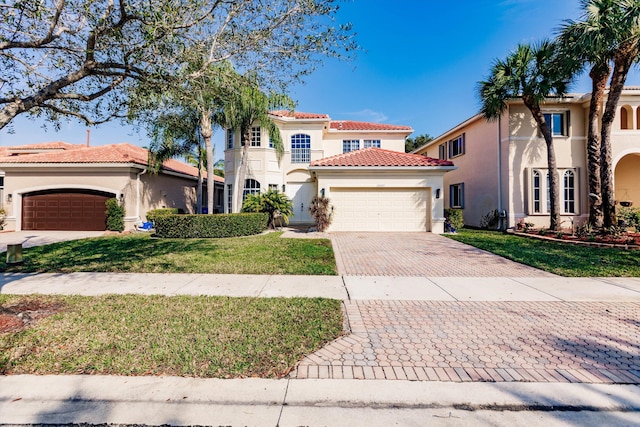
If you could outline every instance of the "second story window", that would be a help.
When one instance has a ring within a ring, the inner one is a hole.
[[[232,149],[234,144],[234,130],[232,129],[228,129],[227,132],[227,145],[226,143],[227,149]]]
[[[568,136],[565,113],[545,113],[544,118],[551,131],[552,136]]]
[[[379,148],[381,147],[380,140],[364,140],[364,148]]]
[[[259,127],[252,127],[251,130],[251,147],[260,147],[261,145],[261,128]]]
[[[438,146],[439,159],[443,160],[447,160],[447,144],[445,143],[443,143]]]
[[[465,154],[465,135],[463,134],[453,139],[448,142],[449,146],[449,158],[453,158]]]
[[[305,134],[296,134],[291,137],[291,163],[310,163],[310,136]]]
[[[343,153],[346,153],[360,149],[360,141],[358,140],[343,140]]]

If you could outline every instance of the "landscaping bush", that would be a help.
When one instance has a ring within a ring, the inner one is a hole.
[[[450,208],[444,210],[445,216],[445,224],[450,225],[453,229],[458,230],[464,227],[463,212],[461,209]]]
[[[483,216],[480,224],[480,228],[490,230],[494,230],[498,227],[500,220],[499,214],[498,210],[493,210]]]
[[[636,232],[640,232],[640,209],[628,207],[620,207],[618,213],[618,219],[623,221],[624,226],[631,228],[635,228]]]
[[[124,217],[125,211],[124,206],[120,205],[120,204],[116,198],[112,198],[106,200],[106,230],[110,231],[114,231],[121,232],[124,230]]]
[[[175,215],[184,212],[180,212],[181,210],[177,208],[160,208],[156,209],[153,209],[147,212],[146,216],[147,220],[147,221],[154,222],[156,217],[160,216]]]
[[[266,230],[268,223],[269,215],[266,213],[243,213],[237,214],[197,215],[164,215],[156,216],[154,223],[157,237],[168,238],[216,238],[246,236],[258,234]]]
[[[293,216],[293,205],[290,199],[285,194],[280,192],[277,190],[270,190],[265,193],[255,194],[250,194],[246,197],[241,211],[245,213],[256,212],[265,212],[269,214],[268,227],[275,228],[274,218],[279,217],[283,220],[285,224],[289,224],[289,217]]]

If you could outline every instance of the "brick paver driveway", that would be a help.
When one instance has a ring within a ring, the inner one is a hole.
[[[430,233],[365,233],[345,232],[331,234],[331,239],[336,257],[338,273],[342,275],[450,277],[454,276],[477,277],[553,277],[549,273],[511,261],[496,255],[444,237]]]
[[[350,301],[345,303],[352,333],[333,342],[303,360],[291,375],[300,378],[409,379],[411,380],[508,382],[512,381],[640,384],[640,303],[600,302],[460,302],[426,301]]]

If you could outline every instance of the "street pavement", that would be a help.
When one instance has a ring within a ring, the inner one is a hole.
[[[1,274],[0,294],[110,294],[217,295],[256,297],[324,297],[342,300],[349,332],[301,361],[285,379],[232,379],[228,380],[164,377],[73,376],[40,376],[20,375],[0,377],[0,425],[96,423],[167,425],[341,426],[433,425],[440,426],[477,425],[583,426],[640,425],[640,278],[565,278],[545,273],[437,236],[394,239],[384,247],[384,237],[374,233],[369,238],[347,233],[331,234],[340,276],[264,276],[242,275],[88,273],[56,274]],[[410,268],[403,260],[411,251],[416,256],[408,263],[418,267],[437,254],[442,259],[428,268]],[[392,265],[384,259],[392,252],[399,261]],[[368,258],[371,262],[359,265],[349,260]],[[448,259],[447,269],[440,267]]]

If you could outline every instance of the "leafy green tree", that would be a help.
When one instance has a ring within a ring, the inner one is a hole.
[[[0,4],[0,130],[21,114],[44,115],[58,127],[61,118],[76,118],[88,124],[100,123],[123,115],[129,90],[139,82],[162,86],[175,80],[177,76],[188,79],[197,78],[211,65],[231,61],[236,69],[256,71],[262,84],[281,87],[308,74],[326,57],[351,58],[357,48],[350,25],[336,25],[338,6],[335,0],[11,0]],[[193,62],[193,51],[199,52],[201,67],[185,75],[184,67]]]
[[[589,223],[597,227],[611,227],[615,222],[615,213],[610,133],[622,89],[631,65],[638,59],[640,38],[640,2],[636,0],[581,0],[583,13],[579,21],[566,21],[558,40],[566,54],[565,59],[569,61],[576,61],[580,65],[589,67],[589,75],[592,80],[592,94],[590,102],[588,134],[588,177],[591,202],[589,217]],[[611,75],[611,82],[606,107],[603,114],[603,105],[607,82]]]
[[[258,86],[256,81],[245,80],[235,92],[223,100],[221,107],[214,116],[214,121],[222,127],[235,130],[240,132],[242,150],[240,163],[236,171],[233,189],[234,194],[232,198],[234,202],[233,211],[237,211],[237,208],[243,205],[243,192],[247,171],[249,152],[249,148],[251,144],[251,127],[256,124],[266,129],[269,135],[269,139],[279,158],[283,155],[284,148],[281,136],[278,128],[269,115],[270,110],[281,108],[293,109],[294,103],[287,95],[275,93],[265,94]]]
[[[250,194],[246,197],[242,208],[242,212],[265,212],[269,214],[268,226],[275,229],[275,220],[276,216],[281,217],[285,224],[288,224],[289,218],[293,216],[293,206],[292,202],[285,194],[280,192],[277,190],[270,190],[265,193],[255,194]]]
[[[551,95],[561,96],[565,94],[570,80],[571,70],[567,69],[560,51],[554,43],[548,41],[544,41],[535,46],[524,44],[520,45],[503,60],[496,60],[492,67],[489,78],[479,83],[479,97],[481,101],[481,112],[487,120],[498,120],[506,110],[509,100],[521,98],[531,113],[546,143],[549,175],[550,217],[550,229],[557,231],[560,227],[559,198],[559,188],[555,155],[550,127],[546,122],[540,106]]]
[[[417,149],[435,139],[428,134],[423,134],[413,138],[410,137],[405,140],[405,152],[409,153]]]

